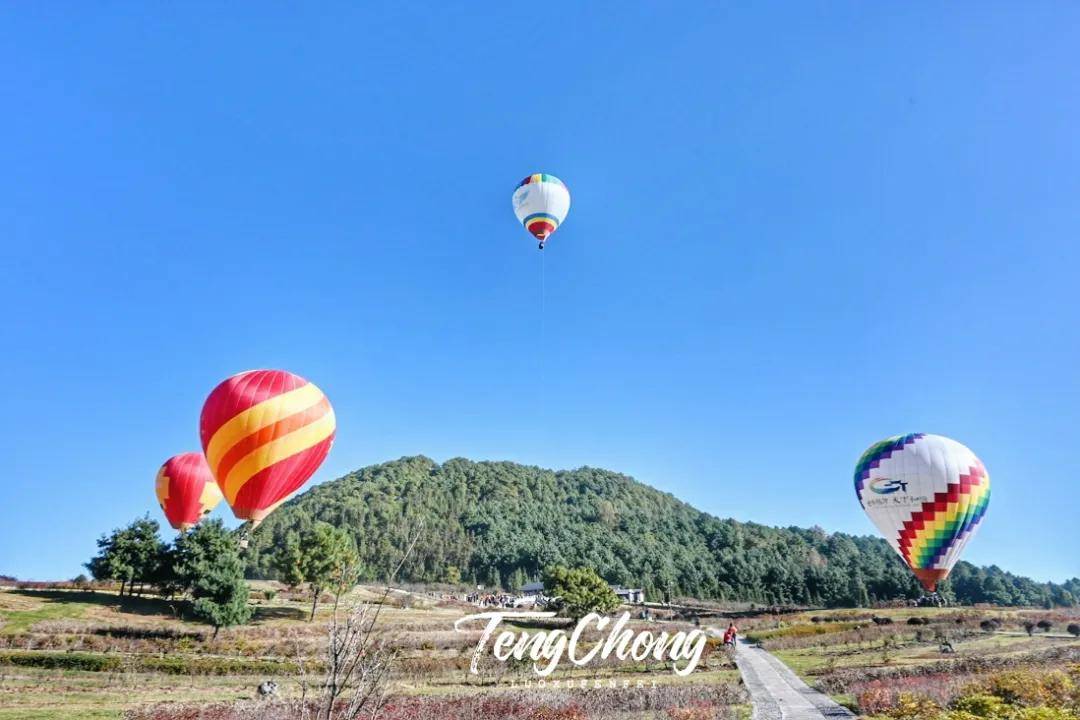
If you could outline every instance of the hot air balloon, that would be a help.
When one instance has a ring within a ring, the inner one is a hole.
[[[935,592],[937,584],[946,578],[965,546],[975,534],[985,514],[990,496],[990,481],[985,467],[972,451],[960,443],[939,435],[916,433],[888,438],[873,445],[859,458],[854,476],[856,494],[866,513],[905,562],[928,592]]]
[[[335,416],[329,401],[318,387],[293,373],[277,370],[255,370],[233,375],[212,390],[203,407],[200,422],[200,435],[207,461],[220,489],[237,518],[251,521],[253,527],[300,488],[312,475],[329,453],[335,434]]]
[[[540,241],[539,248],[543,250],[548,237],[555,232],[565,219],[570,207],[570,194],[564,183],[553,175],[538,173],[526,177],[517,187],[512,197],[514,211],[518,219],[531,234]]]
[[[223,498],[202,453],[188,452],[170,458],[162,465],[157,474],[155,484],[158,501],[171,526],[182,532],[189,530],[204,516],[212,511]]]

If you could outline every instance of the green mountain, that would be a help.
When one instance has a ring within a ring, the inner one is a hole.
[[[475,462],[458,458],[440,464],[420,455],[368,467],[313,488],[282,506],[254,533],[248,557],[251,577],[274,577],[272,553],[284,544],[285,536],[321,520],[351,530],[359,550],[367,580],[386,579],[397,565],[415,529],[423,529],[399,576],[400,581],[470,583],[514,588],[538,578],[545,567],[556,564],[593,567],[609,582],[645,589],[651,599],[690,597],[775,604],[794,603],[834,606],[865,604],[869,601],[921,595],[910,572],[882,539],[827,532],[819,528],[777,528],[713,517],[673,497],[618,473],[594,468],[554,471],[507,462]],[[1040,583],[999,570],[960,563],[942,590],[962,603],[991,602],[1007,605],[1072,605],[1080,594],[1080,579],[1060,585]]]

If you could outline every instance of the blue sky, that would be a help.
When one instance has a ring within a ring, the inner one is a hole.
[[[993,477],[994,501],[965,558],[1049,580],[1078,575],[1076,429],[1080,421],[1080,242],[1080,70],[1075,55],[1080,6],[1045,4],[807,4],[419,3],[311,5],[61,3],[10,5],[0,11],[0,258],[5,315],[0,370],[7,379],[0,433],[6,491],[0,505],[0,572],[27,578],[69,577],[79,572],[100,533],[156,508],[152,477],[166,456],[196,448],[200,403],[220,378],[253,367],[287,367],[321,385],[336,406],[339,440],[315,482],[406,454],[512,460],[552,467],[601,466],[625,472],[720,516],[872,534],[852,491],[851,469],[865,446],[888,435],[921,430],[953,436],[979,453]],[[541,255],[511,213],[510,196],[521,176],[552,172],[569,184],[575,205],[543,255],[545,303],[541,314]]]

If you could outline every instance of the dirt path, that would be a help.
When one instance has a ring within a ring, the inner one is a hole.
[[[844,720],[854,717],[851,712],[822,693],[812,689],[780,661],[769,653],[757,647],[740,642],[736,654],[736,661],[753,703],[753,720]]]

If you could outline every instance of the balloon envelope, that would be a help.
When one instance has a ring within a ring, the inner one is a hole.
[[[538,173],[527,177],[517,186],[512,199],[514,211],[518,219],[531,234],[541,241],[541,248],[550,235],[556,231],[567,215],[570,207],[570,194],[564,183],[553,175]]]
[[[236,517],[257,523],[299,489],[319,467],[329,452],[336,430],[335,416],[329,401],[318,387],[293,373],[277,370],[255,370],[238,374],[222,382],[210,394],[203,407],[200,423],[200,435],[209,466],[220,488]]]
[[[173,529],[185,531],[191,528],[204,516],[213,510],[223,498],[202,453],[188,452],[169,458],[159,469],[155,483],[156,493],[160,506]]]
[[[865,511],[890,544],[912,570],[926,590],[933,592],[937,584],[947,576],[965,546],[975,534],[985,514],[990,496],[990,480],[984,466],[971,450],[954,440],[938,435],[915,433],[886,439],[871,446],[858,461],[854,477],[856,494]]]

